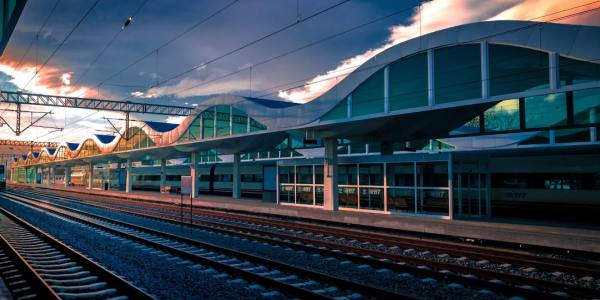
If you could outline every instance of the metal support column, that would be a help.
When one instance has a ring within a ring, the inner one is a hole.
[[[199,193],[198,192],[199,187],[198,168],[198,163],[199,157],[198,153],[195,152],[191,154],[190,174],[191,178],[191,197],[193,198],[197,198]]]
[[[335,211],[339,209],[338,186],[338,176],[337,153],[337,140],[333,138],[329,138],[324,140],[325,151],[324,164],[324,210],[330,210]]]
[[[132,189],[132,183],[133,179],[132,172],[132,163],[131,159],[127,159],[126,165],[125,168],[126,175],[125,182],[125,192],[127,193],[131,193]]]
[[[233,168],[232,173],[233,177],[232,181],[232,198],[237,199],[241,198],[241,181],[240,168],[240,164],[241,158],[239,153],[235,153],[233,156]]]
[[[166,159],[161,159],[160,170],[160,189],[162,190],[166,184]]]
[[[389,81],[390,83],[389,72],[389,65],[384,68],[384,112],[389,114],[390,110],[390,86]]]
[[[65,176],[64,183],[65,187],[67,187],[71,186],[71,168],[70,166],[66,166],[65,169]]]
[[[453,219],[454,215],[453,212],[454,208],[453,205],[454,201],[453,196],[453,171],[452,167],[453,167],[452,153],[449,153],[448,164],[448,215],[449,219]]]
[[[87,189],[91,190],[93,187],[93,175],[94,177],[93,170],[93,163],[90,162],[88,168],[88,180]]]
[[[482,43],[481,41],[481,68],[482,90],[482,98],[485,99],[489,97],[490,90],[489,85],[489,46],[487,41],[483,41]]]
[[[550,88],[551,90],[555,90],[559,88],[560,86],[559,65],[558,54],[555,52],[551,52],[553,53],[549,53],[549,72]]]

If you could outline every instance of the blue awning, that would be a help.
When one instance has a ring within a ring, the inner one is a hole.
[[[69,150],[73,151],[76,150],[79,145],[79,143],[71,143],[67,142],[66,144],[69,149]]]
[[[168,123],[162,122],[146,121],[145,123],[152,129],[159,132],[167,132],[172,130],[178,126],[179,124]]]
[[[48,152],[50,155],[54,155],[55,151],[56,153],[56,148],[46,148]]]
[[[112,135],[108,135],[96,134],[95,135],[101,143],[106,144],[110,143],[111,142],[115,139],[116,136]]]

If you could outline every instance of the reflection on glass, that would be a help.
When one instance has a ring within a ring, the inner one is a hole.
[[[389,211],[396,212],[415,213],[415,196],[414,189],[388,188],[388,192],[387,207]]]
[[[315,205],[322,206],[323,206],[324,202],[324,195],[323,186],[316,186],[315,189]]]
[[[428,87],[427,64],[427,57],[426,53],[420,53],[415,55],[401,59],[391,64],[389,68],[390,100],[390,110],[396,110],[424,106],[428,106],[428,100],[427,91]]]
[[[313,186],[297,185],[296,188],[296,203],[299,204],[303,204],[312,205],[314,201],[313,198]]]
[[[574,123],[577,124],[592,124],[600,122],[600,88],[596,88],[594,89],[579,90],[573,92],[573,101]]]
[[[379,210],[383,210],[384,206],[383,192],[383,188],[360,188],[360,208],[362,209]]]
[[[583,83],[600,80],[600,65],[597,61],[593,62],[573,59],[561,56],[559,58],[559,70],[560,82],[561,86],[568,85]]]
[[[435,90],[435,99],[436,103],[444,103],[481,97],[481,73],[480,44],[465,44],[463,45],[453,46],[436,49],[434,54]]]
[[[395,186],[414,187],[414,167],[412,163],[403,163],[405,164],[399,163],[395,164],[390,162],[387,166],[387,182],[388,186]]]
[[[347,109],[348,111],[347,104],[347,98],[346,98],[334,106],[331,110],[321,117],[321,120],[325,121],[328,120],[333,120],[342,119],[347,117]]]
[[[294,186],[292,185],[280,185],[279,198],[279,202],[282,203],[295,203],[295,199]]]
[[[534,128],[558,126],[566,124],[567,115],[566,106],[566,99],[564,93],[558,93],[556,94],[552,94],[529,97],[525,98],[525,124],[526,128]]]
[[[367,185],[372,186],[383,186],[383,164],[360,164],[360,170],[359,168],[360,178],[360,185],[363,186]]]
[[[338,194],[339,200],[339,206],[341,207],[354,208],[358,208],[358,197],[357,188],[355,187],[339,187],[339,196]]]
[[[506,45],[490,44],[489,49],[490,95],[499,95],[548,88],[549,86],[549,74],[548,69],[549,63],[548,54],[544,52],[525,48]]]
[[[384,81],[383,68],[372,75],[355,89],[352,93],[352,116],[357,116],[382,112],[384,111]]]
[[[502,101],[495,105],[491,108],[485,111],[484,116],[484,125],[485,131],[498,131],[515,130],[519,129],[520,125],[519,106],[519,99],[511,99]]]
[[[448,214],[448,191],[439,189],[424,189],[418,191],[419,199],[417,203],[417,209],[418,213],[435,214]]]

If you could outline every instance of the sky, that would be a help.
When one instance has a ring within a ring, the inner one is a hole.
[[[600,2],[588,0],[435,0],[421,3],[415,0],[350,0],[225,0],[219,1],[117,0],[84,1],[78,0],[29,0],[0,60],[0,90],[24,90],[36,93],[191,106],[196,105],[211,95],[225,93],[305,103],[319,96],[368,59],[394,45],[423,34],[466,23],[489,20],[529,20],[594,25],[600,25]],[[118,127],[122,127],[121,114],[74,109],[29,106],[23,108],[32,111],[53,113],[40,121],[39,125],[64,129],[30,128],[18,138],[5,126],[0,127],[0,139],[79,142],[87,134],[107,134],[113,130],[105,118],[113,118]],[[178,122],[182,118],[136,115],[137,119],[159,121]],[[14,113],[3,109],[12,108],[3,103],[0,107],[0,116],[14,123]],[[25,113],[23,118],[25,126],[40,113]],[[253,43],[258,39],[285,27],[289,28]],[[133,21],[123,29],[124,22],[131,16]],[[65,41],[65,38],[81,19],[80,24]]]

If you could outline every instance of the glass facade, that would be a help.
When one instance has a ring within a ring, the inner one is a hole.
[[[600,88],[596,88],[594,89],[590,89],[575,91],[573,93],[573,105],[574,123],[579,125],[584,124],[594,124],[600,122]]]
[[[352,116],[357,116],[370,114],[384,112],[384,70],[382,69],[372,75],[357,87],[352,93]]]
[[[529,97],[525,98],[524,102],[525,112],[525,124],[526,128],[537,128],[567,125],[567,115],[566,98],[564,93],[559,93],[557,94],[553,94]]]
[[[489,132],[499,131],[518,130],[520,127],[520,122],[519,99],[508,99],[500,102],[484,112],[484,131]]]
[[[448,216],[449,193],[448,166],[448,161],[435,162],[409,162],[387,163],[381,162],[342,164],[338,164],[338,195],[339,207],[343,209],[357,209],[362,210],[417,214],[427,214],[439,216]],[[323,205],[323,165],[298,165],[294,166],[279,166],[279,203],[310,205]]]
[[[560,82],[561,86],[583,83],[600,80],[600,63],[596,62],[588,62],[580,60],[573,59],[561,56],[559,58],[559,70]]]
[[[428,86],[427,63],[427,53],[421,53],[409,57],[401,59],[389,65],[390,111],[423,106],[428,106]]]
[[[548,53],[521,47],[495,44],[489,44],[489,60],[490,94],[495,95],[507,94],[547,88],[549,87],[549,71],[548,73],[549,62]]]
[[[279,182],[279,203],[298,204],[302,205],[323,206],[323,165],[300,165],[298,166],[278,166]]]
[[[436,49],[434,54],[435,98],[435,103],[445,103],[454,101],[481,98],[481,57],[480,59],[481,47],[479,44],[466,44],[464,45],[454,46]]]
[[[325,121],[330,120],[334,120],[347,118],[347,114],[348,108],[347,109],[348,102],[348,98],[346,98],[334,106],[331,110],[321,117],[321,120]]]

